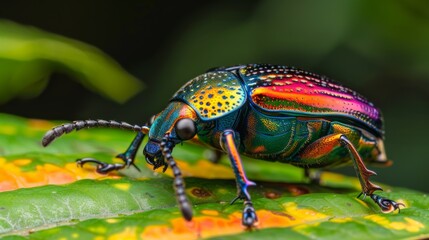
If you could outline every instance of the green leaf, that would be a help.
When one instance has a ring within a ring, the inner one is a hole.
[[[429,236],[429,198],[425,193],[382,185],[385,191],[379,194],[407,205],[400,213],[383,214],[369,198],[365,200],[355,198],[359,191],[359,182],[354,178],[331,173],[322,174],[322,186],[306,183],[302,175],[302,170],[283,164],[245,159],[244,166],[251,180],[255,180],[259,186],[249,189],[259,218],[258,230],[249,232],[241,226],[242,203],[228,204],[236,195],[235,182],[226,157],[218,165],[205,160],[206,149],[196,145],[186,144],[175,148],[174,155],[186,178],[186,192],[193,204],[194,216],[193,221],[189,223],[182,218],[177,206],[172,185],[171,172],[166,175],[149,170],[139,155],[136,163],[142,170],[141,174],[132,168],[107,176],[95,174],[93,166],[82,169],[75,167],[74,159],[89,156],[108,161],[114,161],[112,157],[126,149],[134,134],[110,129],[98,129],[81,131],[64,136],[45,149],[41,147],[40,140],[44,132],[54,125],[48,121],[31,120],[0,114],[0,189],[9,191],[0,192],[0,235],[12,239],[189,239],[203,238],[244,239],[264,238],[268,236],[272,239],[306,239],[310,238],[325,239],[378,239],[421,238]]]
[[[33,97],[38,95],[47,85],[49,76],[52,72],[57,71],[69,74],[86,87],[118,102],[123,102],[141,90],[142,83],[122,69],[119,64],[97,49],[84,43],[40,30],[32,27],[24,26],[4,20],[0,20],[0,103],[6,102],[14,97]]]

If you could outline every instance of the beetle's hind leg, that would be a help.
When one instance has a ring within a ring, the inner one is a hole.
[[[346,149],[350,155],[356,172],[362,188],[362,192],[358,197],[362,195],[366,196],[370,196],[373,201],[380,207],[383,212],[390,212],[398,209],[403,204],[394,202],[393,200],[387,199],[375,194],[374,191],[379,190],[383,190],[379,186],[369,181],[369,177],[377,174],[373,171],[367,169],[362,159],[354,145],[347,137],[347,136],[341,133],[335,133],[324,137],[312,143],[303,150],[299,157],[299,161],[303,163],[316,165],[322,163],[326,165],[333,164],[335,163],[330,161],[337,161],[338,157],[344,155],[344,149]]]
[[[244,199],[244,207],[242,221],[243,225],[249,228],[253,227],[258,221],[255,210],[252,203],[251,198],[248,192],[247,187],[256,185],[256,184],[248,180],[244,171],[239,153],[236,146],[235,139],[235,135],[234,131],[230,130],[225,130],[222,134],[221,141],[221,145],[225,152],[227,152],[231,162],[234,172],[236,180],[237,186],[237,197],[232,200],[231,204],[240,199]]]
[[[93,163],[97,164],[96,169],[97,173],[106,174],[110,172],[115,170],[119,170],[128,167],[133,166],[140,171],[140,169],[135,165],[134,160],[137,152],[145,136],[144,132],[138,132],[136,136],[128,148],[125,152],[117,155],[116,158],[122,159],[124,163],[116,163],[114,164],[102,162],[98,160],[91,158],[83,158],[76,161],[79,166],[82,166],[87,163]]]
[[[370,196],[373,201],[379,206],[384,213],[388,213],[396,210],[400,211],[400,206],[406,206],[401,203],[397,203],[394,201],[380,196],[372,193],[377,190],[382,190],[382,188],[374,184],[369,181],[369,177],[376,174],[375,172],[370,170],[366,168],[363,161],[355,147],[345,135],[341,135],[339,139],[341,145],[347,148],[352,158],[355,170],[357,174],[361,184],[362,188],[362,193],[358,197],[362,195],[365,197]]]

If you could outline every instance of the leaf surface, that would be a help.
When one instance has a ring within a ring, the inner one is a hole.
[[[134,134],[110,129],[98,129],[81,131],[61,137],[47,148],[41,148],[40,141],[43,133],[56,124],[46,121],[32,120],[0,114],[0,169],[1,173],[0,196],[0,234],[7,239],[195,239],[200,238],[241,239],[269,237],[273,239],[306,239],[310,238],[325,239],[382,239],[421,238],[429,236],[429,198],[425,193],[383,185],[385,191],[379,194],[407,205],[400,213],[383,214],[369,198],[365,200],[357,199],[359,184],[355,178],[331,173],[322,174],[322,186],[306,183],[301,170],[284,164],[245,159],[244,165],[250,179],[255,180],[259,186],[249,189],[259,218],[259,224],[256,231],[246,231],[241,225],[242,203],[228,204],[236,195],[235,183],[227,158],[223,157],[219,164],[213,164],[206,159],[209,152],[200,146],[185,144],[175,148],[174,155],[186,178],[186,192],[193,204],[194,216],[192,223],[184,221],[177,207],[169,170],[164,174],[149,169],[140,155],[136,158],[142,173],[131,168],[107,176],[96,174],[93,167],[77,168],[73,159],[90,156],[105,161],[116,161],[113,156],[125,150]]]

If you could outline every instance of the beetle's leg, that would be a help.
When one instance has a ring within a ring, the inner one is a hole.
[[[340,136],[340,142],[342,146],[345,146],[348,150],[352,158],[354,165],[355,170],[361,183],[362,189],[362,193],[357,197],[360,197],[363,193],[364,197],[368,194],[374,202],[379,206],[384,213],[388,213],[396,210],[397,208],[400,212],[400,207],[405,205],[401,203],[396,203],[395,201],[388,199],[382,197],[372,193],[376,190],[382,190],[382,188],[374,184],[369,181],[369,177],[372,175],[376,175],[376,173],[372,171],[367,169],[363,161],[355,147],[345,135]]]
[[[142,132],[138,132],[136,136],[128,148],[125,152],[117,155],[116,157],[121,159],[125,162],[120,164],[118,163],[113,164],[102,162],[92,158],[85,158],[79,159],[76,161],[79,166],[82,166],[87,163],[93,163],[97,164],[96,170],[98,173],[105,174],[115,170],[119,170],[132,165],[138,170],[140,171],[140,169],[135,165],[134,160],[137,152],[145,136],[146,135]]]
[[[237,186],[237,196],[231,203],[231,204],[240,199],[244,199],[244,208],[243,213],[242,224],[247,227],[252,227],[257,221],[257,217],[249,194],[247,188],[256,184],[248,180],[245,174],[242,164],[240,156],[235,143],[234,135],[234,131],[230,130],[225,130],[222,134],[221,141],[221,145],[225,152],[227,152],[231,162],[234,172],[236,180]]]
[[[377,190],[383,190],[378,186],[369,181],[369,177],[376,174],[374,171],[367,169],[361,157],[352,142],[348,139],[346,135],[340,133],[336,133],[324,137],[312,143],[303,150],[299,157],[299,161],[304,164],[314,164],[321,163],[330,164],[329,160],[336,161],[333,159],[338,159],[338,154],[342,154],[338,152],[345,148],[349,152],[362,188],[362,192],[358,197],[362,194],[365,196],[369,195],[377,205],[381,208],[384,213],[398,209],[401,204],[374,194],[372,193]]]
[[[185,184],[180,170],[171,154],[171,149],[167,145],[168,140],[167,137],[164,137],[160,145],[162,153],[168,164],[171,168],[174,176],[174,180],[173,185],[175,190],[176,196],[177,201],[182,214],[184,218],[188,221],[192,221],[192,208],[190,203],[186,195],[185,190]]]

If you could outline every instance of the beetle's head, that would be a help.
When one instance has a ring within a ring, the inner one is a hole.
[[[188,105],[182,102],[177,102],[173,101],[159,114],[153,117],[148,136],[149,139],[143,151],[144,154],[148,163],[154,166],[154,169],[162,166],[166,166],[162,152],[161,144],[163,140],[168,148],[171,149],[178,143],[194,138],[197,133],[197,122],[200,120],[194,110]]]

